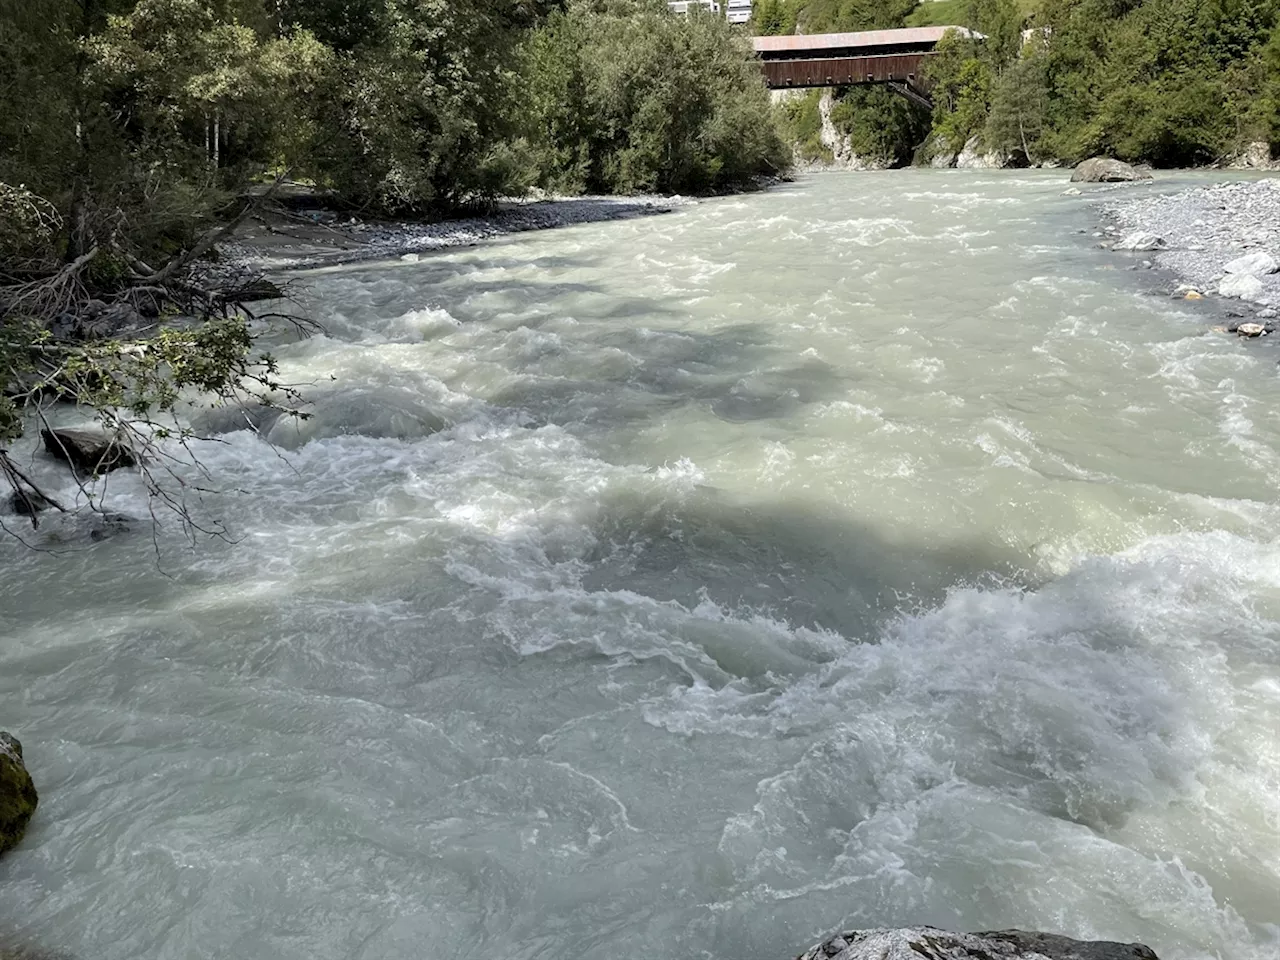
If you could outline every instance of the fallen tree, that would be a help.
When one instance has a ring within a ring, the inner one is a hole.
[[[41,509],[66,511],[70,508],[42,487],[11,456],[8,448],[34,424],[44,431],[47,448],[53,435],[47,409],[53,403],[72,403],[87,409],[127,455],[92,465],[62,449],[82,487],[113,466],[126,465],[138,468],[154,501],[176,513],[190,532],[203,529],[187,509],[182,493],[188,482],[177,468],[200,464],[190,446],[193,436],[176,415],[181,403],[197,396],[213,404],[268,405],[296,414],[297,390],[281,381],[275,358],[254,348],[255,333],[273,322],[286,322],[307,333],[306,318],[270,306],[288,294],[262,277],[225,274],[222,280],[197,268],[200,260],[273,194],[243,199],[241,210],[154,269],[129,247],[120,231],[94,235],[87,251],[69,259],[59,253],[65,226],[53,205],[19,187],[0,186],[0,338],[0,483],[8,484],[16,511],[38,526]],[[102,510],[97,498],[84,496],[91,509]]]

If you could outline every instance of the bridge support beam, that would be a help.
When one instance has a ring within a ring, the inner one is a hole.
[[[932,111],[934,105],[931,99],[908,82],[888,81],[887,86],[892,90],[910,101],[923,108]]]

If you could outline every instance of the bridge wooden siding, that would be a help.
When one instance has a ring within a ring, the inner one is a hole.
[[[926,53],[879,56],[845,57],[798,60],[769,60],[761,63],[767,86],[777,89],[883,83],[894,81],[919,85],[917,78],[922,66],[932,54]]]
[[[961,27],[943,26],[847,33],[757,37],[752,41],[768,86],[775,89],[877,84],[891,84],[916,99],[924,88],[923,67],[944,35],[951,30],[980,39],[980,35]]]

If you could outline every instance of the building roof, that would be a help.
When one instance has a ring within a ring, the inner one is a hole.
[[[954,30],[964,36],[971,36],[982,39],[983,35],[960,26],[927,27],[826,34],[776,36],[760,36],[753,38],[756,53],[842,48],[851,48],[936,43],[950,30]]]

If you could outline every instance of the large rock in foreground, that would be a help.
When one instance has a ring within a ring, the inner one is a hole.
[[[1103,941],[1080,941],[1057,935],[1013,930],[967,934],[950,932],[929,927],[880,930],[849,931],[808,950],[797,960],[1046,960],[1158,960],[1156,954],[1147,946]]]
[[[38,797],[33,783],[23,763],[21,745],[17,739],[6,733],[0,731],[0,855],[13,847],[23,838],[26,827],[37,807]]]
[[[113,435],[97,427],[67,428],[43,429],[41,435],[46,451],[58,459],[68,463],[76,470],[91,475],[102,474],[121,467],[136,466],[137,460],[134,451],[126,438],[120,435]]]
[[[1125,182],[1152,179],[1152,174],[1144,169],[1138,169],[1127,163],[1110,158],[1096,157],[1084,161],[1075,168],[1070,179],[1074,182]]]

